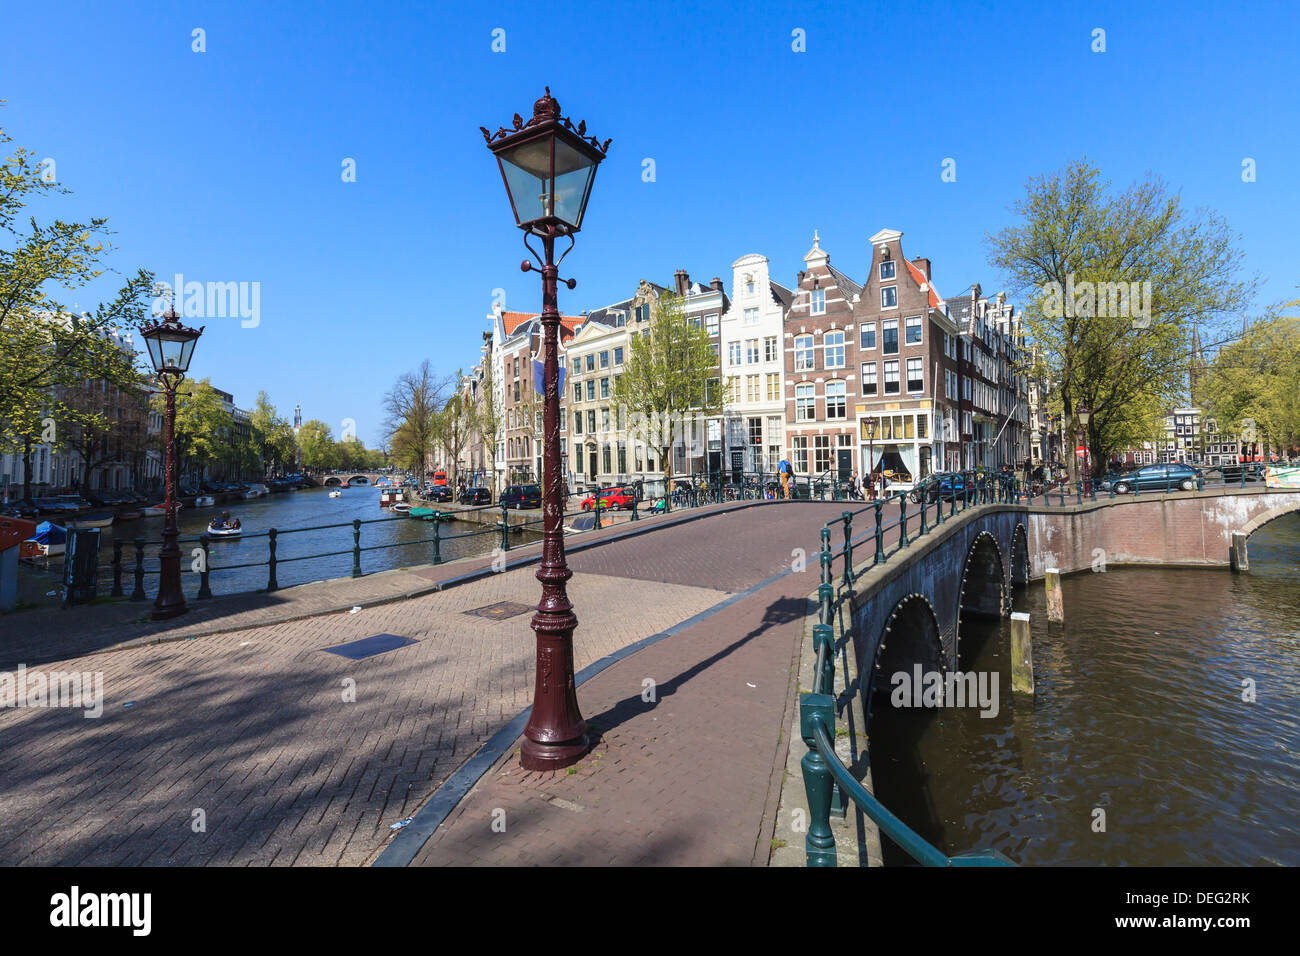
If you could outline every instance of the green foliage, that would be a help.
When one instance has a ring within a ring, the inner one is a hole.
[[[672,472],[671,452],[674,426],[688,413],[717,414],[722,409],[721,399],[726,387],[719,387],[712,341],[706,330],[686,318],[681,297],[671,293],[662,293],[654,308],[648,334],[633,335],[624,373],[616,379],[613,397],[616,404],[627,411],[631,424],[630,432],[656,450],[667,478]]]
[[[1149,432],[1153,413],[1179,402],[1186,394],[1194,328],[1211,329],[1222,325],[1228,313],[1239,311],[1253,294],[1254,282],[1238,279],[1242,256],[1225,221],[1210,210],[1185,210],[1179,197],[1154,178],[1115,193],[1087,160],[1077,161],[1054,173],[1029,180],[1026,195],[1011,207],[1021,221],[986,238],[990,262],[1005,274],[1013,291],[1025,300],[1024,318],[1053,381],[1058,383],[1065,418],[1072,423],[1080,405],[1093,410],[1088,439],[1098,468],[1132,436]],[[1129,300],[1127,314],[1117,314],[1115,298],[1106,296],[1096,283],[1149,283],[1150,296]],[[1087,282],[1106,304],[1086,296],[1060,309],[1065,289],[1088,290]]]
[[[1230,435],[1261,448],[1291,450],[1300,446],[1300,317],[1271,316],[1253,323],[1240,339],[1221,348],[1207,369],[1202,394],[1208,415],[1216,421],[1220,434]],[[1300,308],[1298,301],[1290,304],[1289,308]]]
[[[176,399],[175,438],[177,450],[177,460],[183,467],[177,471],[198,471],[222,461],[227,461],[232,451],[234,423],[232,415],[225,409],[221,398],[211,386],[208,378],[197,381],[185,379],[177,386]],[[165,416],[165,395],[161,392],[154,395],[153,402],[156,411]]]
[[[314,419],[303,423],[297,437],[303,466],[316,469],[332,469],[339,466],[340,454],[329,427],[326,423]]]

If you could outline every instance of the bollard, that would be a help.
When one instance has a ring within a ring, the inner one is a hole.
[[[920,493],[920,514],[921,522],[919,536],[925,536],[928,532],[927,516],[928,506],[924,485],[921,486]]]
[[[200,585],[197,597],[201,599],[212,598],[212,593],[210,589],[209,568],[209,551],[210,537],[207,533],[200,536],[200,545],[203,553],[202,560],[202,569],[200,573]]]
[[[136,553],[135,572],[135,584],[134,589],[129,599],[135,601],[147,599],[144,589],[144,539],[136,538],[134,542]]]
[[[640,493],[637,489],[633,495],[632,510],[630,520],[633,521],[638,521],[638,506]]]
[[[595,518],[593,528],[597,530],[601,527],[601,503],[600,490],[598,487],[594,496],[594,512]]]
[[[352,577],[357,578],[362,576],[361,562],[360,536],[361,532],[361,519],[353,519],[354,540]]]
[[[508,533],[509,529],[508,524],[508,512],[505,506],[502,506],[501,529],[501,549],[508,552],[510,548]]]
[[[433,519],[434,529],[433,546],[433,564],[438,565],[442,563],[440,552],[440,530],[441,514],[436,512]]]
[[[113,582],[111,594],[112,597],[122,597],[124,594],[122,587],[122,550],[125,542],[119,538],[113,541],[113,559],[112,563],[113,573]]]
[[[875,514],[875,528],[876,550],[873,563],[878,564],[883,563],[886,559],[883,543],[882,513],[884,504],[883,499],[878,499],[874,502]]]
[[[1059,568],[1050,568],[1045,571],[1045,581],[1048,612],[1048,618],[1050,622],[1062,623],[1064,619],[1063,597],[1061,589]]]
[[[1247,546],[1248,535],[1237,530],[1231,533],[1230,564],[1231,570],[1235,573],[1245,572],[1249,570]]]
[[[900,510],[899,527],[900,538],[899,540],[900,548],[908,545],[907,528],[907,497],[905,493],[899,493]]]
[[[1022,612],[1012,612],[1011,619],[1012,692],[1034,695],[1034,679],[1030,622],[1030,614]]]
[[[268,578],[267,591],[274,591],[278,589],[278,583],[276,573],[277,561],[276,552],[278,530],[271,527],[268,531],[269,557],[268,566]]]
[[[828,766],[816,747],[814,735],[818,724],[826,728],[828,736],[834,739],[834,698],[828,694],[802,694],[800,698],[800,717],[801,733],[809,751],[800,762],[809,803],[809,824],[805,842],[808,867],[835,867],[837,863],[834,836],[830,828],[833,780]]]

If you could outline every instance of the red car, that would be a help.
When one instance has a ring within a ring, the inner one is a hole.
[[[615,487],[598,491],[600,499],[600,506],[602,510],[618,510],[622,508],[631,508],[635,500],[635,495],[630,489]],[[591,511],[595,506],[595,495],[587,497],[580,506],[583,511]]]

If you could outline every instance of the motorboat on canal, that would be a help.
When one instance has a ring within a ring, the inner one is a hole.
[[[67,532],[64,527],[46,521],[37,525],[36,531],[32,538],[25,541],[20,549],[20,557],[47,557],[65,554]]]
[[[258,483],[254,483],[249,485],[242,497],[245,499],[254,499],[263,497],[269,494],[269,488],[264,484]]]
[[[196,507],[214,506],[216,502],[214,497],[209,495],[204,495],[196,498],[195,503]]]
[[[408,514],[412,509],[410,504],[403,501],[392,503],[390,510],[395,513],[404,515]]]
[[[207,530],[207,534],[213,537],[236,537],[241,535],[242,531],[242,527],[236,526],[228,526],[224,524],[218,519],[214,519],[208,526]]]
[[[332,490],[328,493],[328,497],[333,498],[341,498],[341,491],[337,490]]]
[[[405,502],[406,498],[405,492],[399,488],[388,487],[381,492],[380,499],[380,507],[390,507],[398,503]]]
[[[160,503],[156,505],[146,507],[140,510],[141,514],[146,517],[158,517],[166,515],[166,508],[165,503]],[[178,500],[175,505],[178,512],[183,506]]]

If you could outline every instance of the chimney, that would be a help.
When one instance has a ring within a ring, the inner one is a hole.
[[[689,276],[686,270],[680,269],[674,273],[676,294],[680,296],[685,296],[689,288]]]
[[[922,272],[927,283],[931,280],[931,261],[927,258],[919,257],[912,260],[912,264]]]
[[[715,276],[710,283],[710,288],[715,291],[719,292],[723,291],[723,284],[721,278]]]

